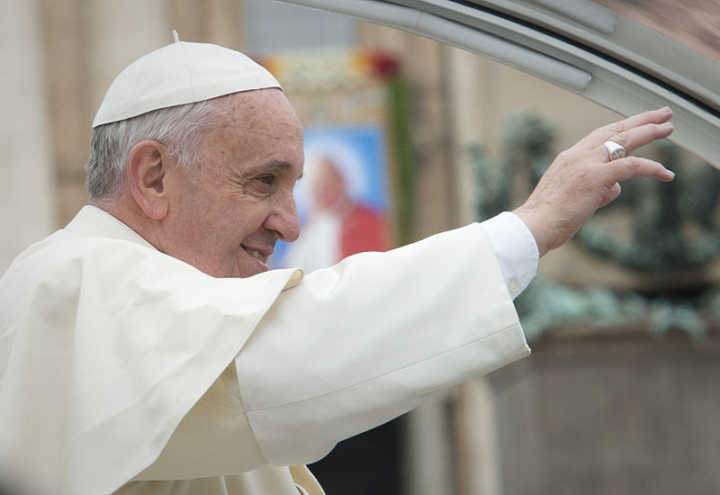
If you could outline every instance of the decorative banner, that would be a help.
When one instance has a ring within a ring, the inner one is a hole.
[[[396,59],[380,52],[349,50],[325,50],[316,52],[271,55],[260,60],[279,80],[305,126],[305,174],[296,187],[296,198],[301,225],[300,239],[289,245],[279,241],[271,262],[272,267],[298,266],[307,271],[329,266],[352,254],[365,251],[383,251],[392,247],[396,236],[393,227],[398,227],[399,239],[404,241],[410,216],[405,205],[412,199],[408,191],[412,184],[405,170],[407,160],[398,157],[398,150],[406,150],[406,121],[397,118],[395,114],[404,95]],[[399,199],[401,207],[396,209],[393,199]],[[400,183],[392,182],[399,177]]]
[[[311,128],[305,130],[305,175],[296,185],[295,195],[302,227],[299,239],[291,244],[279,242],[272,260],[273,267],[298,266],[308,271],[329,266],[352,254],[364,251],[384,251],[391,247],[388,220],[388,198],[386,153],[384,134],[380,126],[360,125],[356,126]]]
[[[259,58],[258,62],[265,66],[282,84],[286,92],[291,94],[308,91],[319,92],[356,89],[381,80],[397,72],[398,64],[395,58],[378,51],[355,51],[321,50],[323,51],[283,55],[275,55]]]

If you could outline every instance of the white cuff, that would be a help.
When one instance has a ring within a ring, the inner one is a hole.
[[[481,223],[488,235],[497,258],[508,289],[514,300],[529,284],[536,275],[539,261],[539,251],[534,237],[522,220],[512,212],[504,212]]]

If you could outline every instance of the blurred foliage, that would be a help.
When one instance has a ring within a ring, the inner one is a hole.
[[[658,336],[663,335],[672,329],[682,331],[693,337],[701,337],[707,335],[707,323],[704,315],[710,314],[707,302],[720,303],[720,298],[715,297],[705,301],[669,299],[664,297],[648,298],[633,291],[614,291],[606,288],[594,287],[583,289],[574,289],[553,283],[539,276],[515,302],[528,340],[536,340],[543,332],[560,325],[588,325],[595,329],[599,329],[632,324],[640,322],[648,325],[650,333]]]
[[[574,238],[588,253],[614,262],[631,271],[672,273],[681,270],[702,273],[720,253],[720,231],[717,218],[720,173],[707,164],[689,163],[697,160],[668,141],[661,141],[654,146],[655,158],[677,173],[677,179],[668,185],[647,179],[638,179],[623,184],[623,195],[599,213],[619,210],[632,219],[631,239],[621,239],[605,229],[600,221],[591,220]],[[692,336],[703,336],[707,330],[707,317],[720,316],[720,291],[703,290],[682,294],[664,293],[661,286],[651,296],[629,291],[619,291],[598,287],[574,290],[538,277],[516,302],[528,338],[533,340],[552,327],[565,324],[587,324],[597,328],[629,324],[640,321],[646,321],[652,334],[661,335],[672,329],[682,330]],[[511,208],[513,196],[513,184],[524,175],[530,188],[536,183],[555,157],[554,145],[557,134],[555,127],[536,114],[524,113],[512,116],[505,127],[502,159],[495,161],[480,146],[472,146],[467,150],[477,178],[476,208],[479,219],[484,219]]]

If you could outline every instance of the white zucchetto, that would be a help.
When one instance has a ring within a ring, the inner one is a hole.
[[[115,78],[107,91],[93,122],[93,127],[134,117],[154,110],[201,101],[237,92],[266,88],[282,88],[273,75],[263,67],[242,53],[213,44],[177,41],[141,57],[126,68]]]

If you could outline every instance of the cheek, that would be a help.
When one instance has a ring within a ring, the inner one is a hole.
[[[181,227],[191,232],[203,230],[207,217],[212,214],[213,208],[213,201],[211,195],[206,192],[205,189],[190,181],[186,181],[181,188],[176,189],[170,199],[170,212],[176,216]]]
[[[245,239],[262,230],[266,215],[264,209],[256,206],[249,206],[243,204],[225,208],[218,211],[213,223],[219,237],[223,238],[225,244],[230,244],[235,247]]]
[[[178,206],[181,211],[179,226],[181,230],[181,236],[185,238],[190,245],[194,246],[200,256],[210,258],[224,257],[223,252],[228,250],[233,243],[232,235],[237,233],[238,224],[233,220],[234,214],[230,209],[224,206],[217,200],[213,201],[202,195],[190,196]]]

